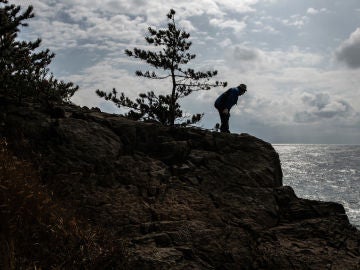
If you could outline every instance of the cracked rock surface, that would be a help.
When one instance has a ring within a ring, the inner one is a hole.
[[[291,187],[283,186],[281,166],[278,155],[270,144],[247,134],[224,134],[193,128],[178,128],[164,127],[155,123],[135,122],[121,117],[71,105],[64,105],[46,110],[38,109],[33,103],[17,106],[9,104],[0,120],[7,129],[1,131],[11,138],[21,137],[35,153],[35,161],[41,169],[41,174],[48,187],[56,191],[56,196],[64,201],[89,222],[103,228],[126,243],[127,265],[129,269],[360,269],[360,232],[350,225],[342,205],[336,203],[314,201],[298,198]]]

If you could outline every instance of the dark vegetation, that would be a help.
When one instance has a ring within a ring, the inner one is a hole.
[[[123,265],[122,243],[104,234],[102,230],[85,222],[68,207],[54,198],[53,192],[44,185],[50,179],[42,179],[38,169],[32,164],[15,156],[10,150],[4,134],[0,134],[0,269],[81,269],[100,266],[111,267],[112,263],[111,258],[116,258],[117,265]],[[29,6],[23,11],[21,7],[10,3],[6,0],[0,0],[0,108],[6,108],[8,102],[21,104],[25,103],[31,104],[38,103],[44,110],[56,103],[69,102],[71,98],[79,88],[72,83],[56,79],[50,71],[48,67],[55,55],[48,50],[39,50],[41,40],[31,41],[19,41],[18,36],[20,28],[28,26],[25,21],[34,17],[33,7]]]
[[[41,39],[34,41],[20,41],[17,39],[20,28],[29,26],[24,22],[34,16],[33,7],[29,6],[24,12],[19,5],[9,4],[7,0],[0,0],[0,91],[0,95],[15,99],[21,102],[25,99],[36,100],[45,103],[60,101],[68,101],[78,89],[78,86],[74,86],[72,82],[66,82],[56,79],[50,72],[48,67],[55,55],[48,50],[39,50]]]
[[[171,10],[167,15],[168,21],[168,28],[163,30],[158,30],[148,27],[148,34],[145,38],[147,44],[161,48],[157,51],[135,48],[124,52],[130,57],[141,60],[153,67],[157,71],[136,71],[136,76],[147,78],[153,80],[171,80],[171,85],[170,94],[164,95],[156,95],[153,90],[146,93],[141,93],[134,102],[123,93],[118,94],[115,88],[109,93],[96,89],[96,93],[101,97],[110,100],[119,107],[125,107],[130,109],[126,116],[135,120],[146,119],[156,120],[164,125],[173,125],[176,123],[186,125],[197,123],[201,120],[203,114],[195,114],[191,116],[186,116],[181,109],[178,101],[196,91],[205,90],[209,90],[213,87],[221,86],[226,87],[227,83],[216,81],[211,83],[210,79],[217,75],[217,71],[196,71],[190,67],[186,69],[182,66],[189,64],[191,60],[195,59],[196,55],[189,52],[190,48],[192,44],[189,40],[190,34],[178,28],[175,19],[175,11]]]
[[[86,269],[111,268],[114,263],[118,266],[125,266],[123,243],[107,233],[83,220],[71,208],[55,198],[52,192],[40,180],[39,172],[28,162],[15,157],[8,149],[6,140],[1,139],[0,144],[0,263],[0,269]]]

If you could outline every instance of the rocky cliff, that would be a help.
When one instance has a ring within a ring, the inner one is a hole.
[[[343,207],[336,203],[305,200],[297,197],[291,187],[282,186],[282,174],[279,156],[270,144],[247,134],[224,134],[193,128],[174,128],[161,126],[156,123],[137,122],[101,112],[97,109],[80,108],[72,105],[56,105],[45,108],[31,102],[20,105],[1,99],[1,135],[6,138],[12,153],[31,162],[38,172],[41,184],[45,186],[52,198],[61,204],[62,208],[72,213],[78,220],[100,230],[104,238],[121,244],[121,249],[102,251],[102,259],[97,265],[88,263],[85,268],[110,269],[360,269],[360,233],[349,223]],[[45,254],[49,259],[59,251],[50,249],[45,253],[31,253],[26,259],[44,267],[57,266],[61,268],[81,268],[81,258],[60,262],[53,260],[51,265],[46,265],[39,254]],[[15,243],[13,251],[15,257],[17,248],[21,249],[21,243]],[[82,249],[81,243],[71,249]],[[101,239],[96,243],[101,250]]]

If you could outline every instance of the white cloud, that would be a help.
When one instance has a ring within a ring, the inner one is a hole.
[[[300,50],[298,47],[294,46],[285,51],[281,50],[263,50],[250,46],[240,45],[236,45],[227,49],[225,53],[225,58],[229,66],[233,66],[243,71],[255,71],[261,74],[282,72],[284,76],[288,76],[287,72],[290,70],[294,70],[299,69],[299,75],[304,69],[309,68],[313,69],[313,67],[320,64],[325,59],[321,55]],[[289,78],[290,81],[293,78]]]
[[[191,22],[192,21],[186,20],[181,20],[179,23],[179,24],[181,27],[182,28],[186,31],[189,32],[195,31],[197,30]]]
[[[292,15],[287,19],[280,19],[280,22],[287,26],[292,26],[297,28],[300,29],[309,21],[309,18],[306,16],[302,16],[298,14],[294,14],[296,15]]]
[[[213,18],[214,19],[210,19],[209,23],[213,26],[223,29],[229,28],[234,30],[234,31],[238,33],[243,31],[246,27],[247,26],[245,22],[244,21],[232,20],[228,20]]]
[[[352,33],[351,33],[350,37],[341,44],[336,51],[335,55],[338,60],[343,62],[349,66],[351,68],[360,68],[360,28],[358,28]]]
[[[112,57],[108,57],[90,67],[86,68],[80,72],[66,77],[66,80],[69,80],[81,86],[79,91],[75,95],[72,100],[77,104],[90,107],[97,106],[110,112],[114,112],[116,107],[108,105],[112,102],[106,102],[95,95],[95,89],[100,89],[104,91],[111,91],[111,89],[116,88],[118,92],[125,92],[127,96],[133,99],[137,97],[139,93],[143,93],[152,90],[156,89],[156,93],[163,92],[168,84],[165,82],[161,83],[159,88],[159,83],[157,80],[156,82],[142,78],[136,77],[134,73],[128,70],[123,68],[124,64],[129,60],[126,58],[122,58],[121,55],[115,55]],[[136,69],[141,69],[142,65],[140,63],[132,62]],[[103,104],[107,104],[105,108]]]
[[[251,30],[252,32],[257,33],[263,32],[273,34],[279,34],[280,32],[273,27],[269,25],[263,25],[257,24],[255,25],[260,26],[262,27],[255,28]]]
[[[142,16],[135,16],[131,17],[125,14],[114,14],[105,12],[109,7],[118,3],[108,1],[101,5],[97,2],[89,3],[85,1],[69,2],[64,1],[60,2],[45,1],[40,3],[40,1],[33,1],[36,17],[31,21],[30,26],[35,34],[43,39],[43,45],[54,51],[83,46],[88,48],[92,44],[110,51],[118,49],[108,45],[116,44],[137,42],[143,38],[143,31],[149,26]],[[34,34],[29,38],[33,39]],[[23,0],[19,2],[29,2]]]
[[[219,75],[214,79],[228,81],[230,86],[246,83],[249,89],[248,93],[239,100],[239,105],[232,110],[232,130],[250,132],[254,126],[261,126],[263,134],[269,135],[277,126],[288,127],[312,125],[321,130],[325,121],[328,127],[344,124],[351,126],[359,125],[359,116],[356,112],[360,106],[358,93],[360,82],[360,69],[345,69],[330,60],[327,54],[331,45],[325,40],[304,44],[306,38],[313,38],[317,33],[314,29],[305,28],[307,36],[300,36],[299,30],[322,19],[319,15],[328,12],[327,8],[310,7],[305,3],[294,5],[293,13],[288,13],[284,1],[274,0],[246,0],[242,1],[226,0],[160,0],[156,1],[136,0],[106,0],[102,1],[88,0],[65,0],[61,1],[47,0],[16,0],[27,6],[31,1],[35,8],[36,17],[30,21],[29,31],[24,32],[21,37],[33,39],[41,37],[45,46],[55,51],[62,61],[61,68],[65,70],[67,65],[71,67],[71,71],[61,73],[65,81],[73,81],[80,85],[80,90],[73,99],[75,103],[91,107],[96,106],[111,112],[115,112],[115,107],[94,95],[95,89],[110,90],[114,87],[133,98],[139,93],[151,90],[165,92],[170,83],[140,79],[133,74],[135,69],[148,70],[141,63],[123,55],[123,49],[135,47],[149,49],[144,40],[144,35],[148,26],[159,28],[166,27],[166,13],[173,7],[176,11],[176,19],[179,25],[191,34],[192,52],[198,56],[191,64],[193,68],[218,69]],[[210,91],[196,93],[181,101],[186,111],[194,113],[205,112],[204,127],[212,127],[218,119],[212,104],[216,97],[223,89],[217,88]],[[336,49],[336,57],[351,67],[359,67],[360,30],[358,29]],[[73,62],[82,60],[80,56],[73,60],[72,53],[84,50],[86,58],[96,59],[79,65]],[[333,30],[330,23],[328,29],[330,39],[334,40],[339,37]],[[319,20],[311,20],[316,14]],[[349,31],[342,23],[343,31]]]
[[[314,15],[319,13],[320,11],[318,9],[312,8],[308,8],[307,10],[307,14],[309,14]]]
[[[35,33],[31,38],[40,36],[43,40],[43,45],[56,52],[64,48],[84,46],[88,48],[97,46],[108,51],[119,50],[117,45],[114,49],[111,45],[124,44],[139,44],[144,43],[144,34],[148,26],[162,27],[166,25],[166,15],[171,7],[177,11],[176,17],[179,25],[187,31],[202,31],[195,26],[189,18],[206,14],[210,24],[221,29],[232,29],[236,34],[246,29],[246,23],[240,20],[225,18],[226,12],[230,11],[243,14],[254,11],[253,7],[259,0],[245,0],[240,3],[229,0],[201,0],[197,1],[187,0],[180,1],[174,0],[145,1],[141,0],[130,1],[124,0],[107,0],[103,1],[87,0],[71,1],[31,0],[37,15],[31,24]],[[19,0],[19,4],[28,5],[29,1]],[[31,37],[24,34],[24,38]]]
[[[356,116],[356,114],[352,106],[346,101],[342,99],[332,97],[327,93],[322,93],[312,94],[306,93],[302,95],[302,101],[305,107],[302,111],[297,112],[294,116],[294,120],[301,123],[312,122],[332,121],[336,118],[352,118]]]
[[[328,9],[326,8],[316,9],[311,7],[307,9],[307,14],[312,15],[316,15],[316,14],[328,12]]]
[[[228,38],[227,38],[223,40],[218,43],[220,47],[225,48],[227,48],[233,44],[233,42]]]
[[[257,1],[259,0],[244,0],[240,1],[226,0],[214,0],[219,6],[225,8],[225,10],[234,12],[243,13],[253,12],[256,10],[252,7],[259,2]]]

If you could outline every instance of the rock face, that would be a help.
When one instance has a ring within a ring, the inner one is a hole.
[[[28,155],[40,169],[43,180],[49,188],[53,189],[56,196],[89,222],[103,228],[112,235],[124,241],[128,269],[360,269],[360,233],[349,223],[343,207],[336,203],[305,200],[297,197],[291,187],[282,186],[282,174],[279,157],[270,144],[247,134],[224,134],[191,128],[171,128],[152,123],[135,122],[113,115],[71,105],[59,105],[46,110],[29,103],[21,106],[2,102],[2,113],[0,117],[1,133],[8,137],[14,151],[24,156]]]

